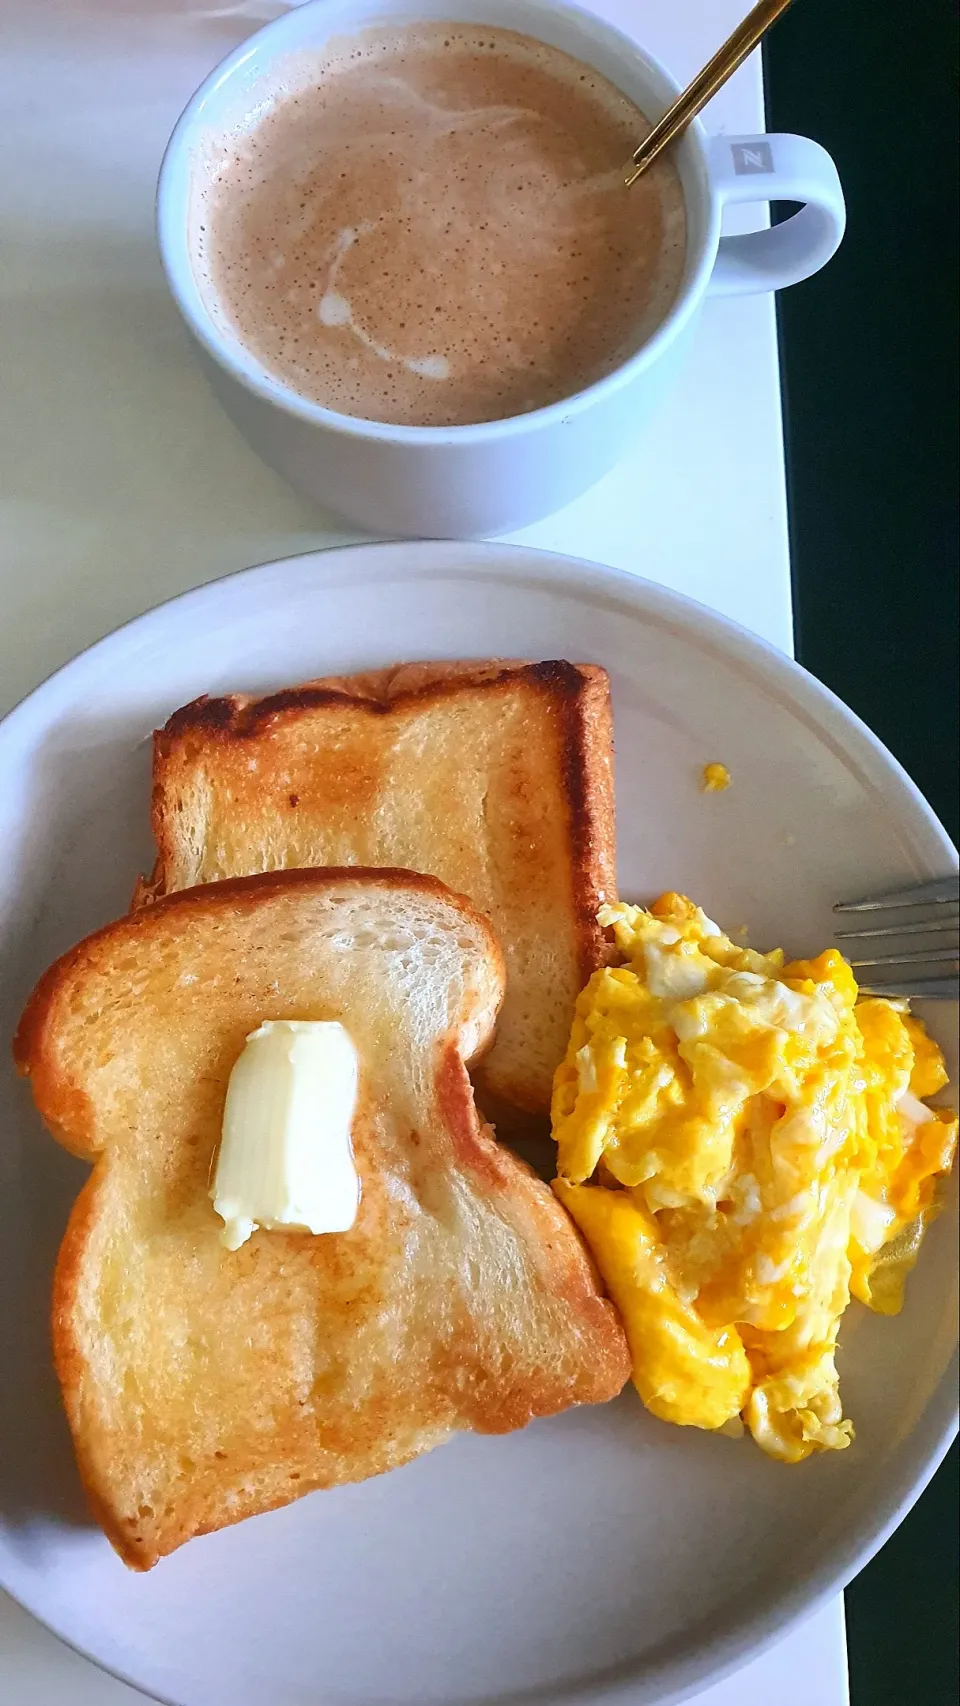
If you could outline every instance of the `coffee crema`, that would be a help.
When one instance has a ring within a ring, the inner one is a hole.
[[[303,397],[344,414],[413,427],[463,425],[518,415],[572,395],[611,370],[655,330],[677,294],[685,256],[684,202],[677,170],[662,160],[627,191],[623,166],[649,126],[637,107],[601,75],[557,49],[510,31],[473,25],[419,23],[365,31],[284,65],[253,116],[213,147],[191,211],[201,290],[210,307],[268,372]]]

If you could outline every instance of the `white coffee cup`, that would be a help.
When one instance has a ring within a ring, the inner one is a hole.
[[[617,85],[654,123],[678,93],[678,84],[620,31],[577,7],[548,0],[312,0],[266,26],[223,61],[192,98],[172,135],[161,170],[156,208],[160,249],[171,291],[204,356],[211,380],[230,416],[258,453],[303,493],[367,529],[385,535],[473,537],[507,531],[539,518],[576,498],[614,465],[654,411],[684,361],[706,295],[769,291],[800,281],[820,269],[840,245],[845,223],[844,199],[835,166],[823,148],[808,139],[787,135],[709,138],[695,121],[673,152],[685,193],[688,237],[685,270],[677,300],[660,326],[610,374],[567,399],[507,420],[446,428],[381,424],[336,413],[302,397],[263,368],[203,298],[191,242],[191,182],[204,148],[256,106],[258,87],[277,59],[374,24],[422,18],[498,25],[535,37],[587,63]],[[741,236],[720,237],[721,213],[727,203],[777,200],[802,203],[799,213],[776,227]]]

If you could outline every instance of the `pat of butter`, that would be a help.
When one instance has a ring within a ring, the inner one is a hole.
[[[257,1228],[305,1230],[315,1234],[347,1231],[357,1218],[360,1192],[350,1135],[358,1088],[358,1056],[347,1030],[338,1022],[279,1020],[266,1022],[250,1035],[230,1075],[224,1108],[222,1138],[211,1196],[215,1211],[224,1221],[221,1240],[230,1251],[239,1248]]]

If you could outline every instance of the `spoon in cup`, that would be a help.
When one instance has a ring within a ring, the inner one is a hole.
[[[759,0],[752,10],[671,106],[634,152],[625,183],[628,188],[641,176],[665,148],[669,146],[749,55],[765,33],[790,4],[790,0]]]

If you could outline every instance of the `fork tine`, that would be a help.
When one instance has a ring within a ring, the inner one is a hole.
[[[835,939],[839,941],[848,941],[872,938],[913,936],[921,934],[946,933],[957,923],[958,914],[952,913],[946,917],[908,922],[902,921],[875,927],[835,932]]]
[[[922,1000],[927,999],[932,1000],[957,999],[960,992],[960,979],[956,976],[933,979],[920,979],[909,981],[894,978],[887,982],[875,980],[868,984],[859,984],[860,995]]]
[[[851,960],[861,993],[895,999],[957,999],[960,988],[960,915],[960,874],[893,891],[837,903],[833,909],[844,921],[857,922],[858,928],[834,932],[836,941],[843,944],[846,955],[874,952],[875,957]],[[849,915],[890,913],[900,913],[893,921],[863,923]],[[940,937],[932,946],[909,951],[913,940],[927,936]],[[902,945],[887,952],[876,952],[896,940]],[[923,976],[928,967],[934,975]]]
[[[865,912],[901,907],[905,908],[928,904],[957,903],[960,898],[960,876],[956,875],[934,880],[887,893],[836,903],[833,908],[836,913]]]
[[[912,964],[951,964],[960,974],[960,949],[954,946],[943,949],[934,948],[913,953],[900,953],[892,952],[875,958],[850,960],[853,969]]]

